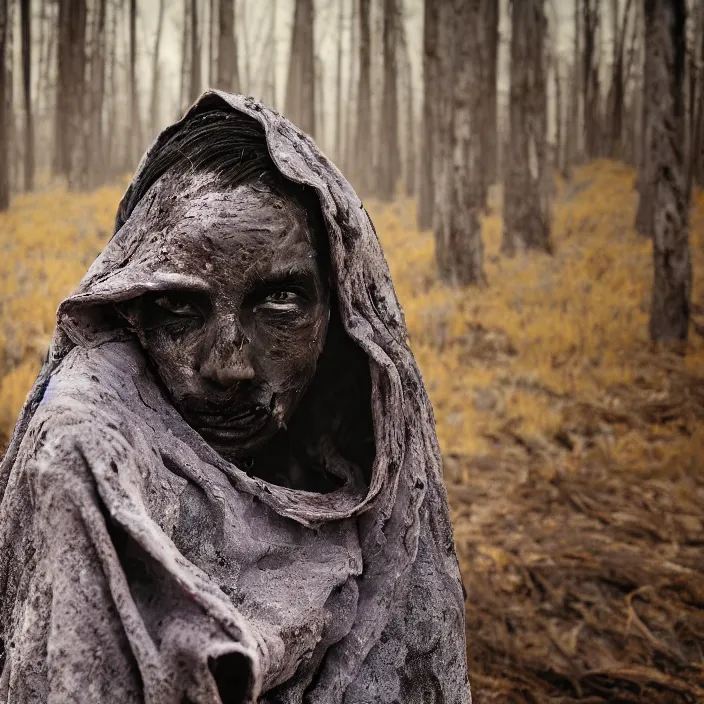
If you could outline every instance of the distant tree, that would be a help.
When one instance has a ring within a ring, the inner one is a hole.
[[[481,111],[479,122],[482,133],[480,146],[481,154],[481,197],[482,207],[486,206],[488,187],[497,180],[497,130],[498,116],[497,89],[499,34],[499,0],[481,0],[479,22],[480,33],[478,39],[481,55],[480,67],[481,71],[481,100],[478,107]]]
[[[649,327],[650,336],[653,341],[665,341],[686,340],[688,334],[692,271],[688,239],[688,208],[684,143],[684,109],[683,86],[685,50],[685,0],[645,0],[646,52],[651,73],[645,98],[648,103],[646,133],[647,153],[643,180],[653,200],[652,230],[654,277]]]
[[[436,147],[434,140],[437,130],[436,120],[439,107],[438,58],[438,22],[439,0],[424,0],[423,61],[423,106],[420,157],[420,175],[418,207],[417,216],[419,229],[430,229],[433,224],[435,169],[434,162]]]
[[[199,29],[199,15],[198,0],[191,0],[190,7],[190,61],[189,84],[189,102],[192,103],[196,101],[202,89],[201,64],[201,49]]]
[[[354,173],[357,188],[364,196],[372,190],[372,162],[371,99],[371,21],[370,8],[371,0],[359,0],[359,72],[357,98],[355,161]]]
[[[87,12],[86,0],[59,0],[57,58],[56,103],[54,126],[54,173],[66,176],[70,187],[75,188],[82,184],[84,164],[79,163],[78,147],[82,144],[81,136],[84,119],[84,101],[86,89],[86,34]]]
[[[397,59],[398,39],[397,35],[398,11],[396,0],[383,0],[383,78],[379,133],[380,137],[377,174],[378,181],[377,194],[381,200],[389,201],[394,198],[396,185],[400,175],[400,151],[398,129],[398,63]]]
[[[240,81],[235,29],[235,0],[220,0],[219,9],[219,20],[217,78],[216,87],[226,91],[237,92],[240,88]]]
[[[0,211],[6,210],[9,206],[10,200],[10,186],[9,182],[10,166],[9,134],[8,105],[8,77],[7,40],[10,29],[9,22],[9,9],[8,0],[0,0]]]
[[[156,134],[160,126],[160,89],[161,77],[160,50],[162,38],[165,10],[165,0],[159,0],[159,6],[157,18],[154,47],[152,55],[152,80],[149,117],[150,119],[150,130],[152,135]]]
[[[481,149],[482,130],[481,126],[482,74],[481,70],[480,23],[481,0],[442,0],[438,5],[437,64],[439,89],[433,141],[434,187],[434,206],[433,225],[437,266],[440,278],[451,285],[484,284],[483,263],[483,249],[479,216],[482,205]]]
[[[455,13],[454,24],[455,44],[453,52],[452,106],[453,118],[451,144],[451,193],[448,205],[449,210],[448,259],[447,266],[450,284],[477,285],[485,283],[483,268],[483,245],[481,235],[480,214],[485,198],[485,175],[483,171],[488,162],[482,162],[482,138],[487,136],[485,120],[487,112],[482,103],[485,99],[486,77],[482,75],[481,62],[483,40],[482,33],[481,0],[455,0]]]
[[[129,76],[128,80],[129,90],[129,122],[127,126],[126,143],[127,149],[125,166],[127,170],[134,168],[139,157],[139,153],[142,147],[141,122],[139,103],[138,77],[136,68],[137,56],[137,0],[129,0]]]
[[[602,144],[600,110],[599,53],[598,34],[601,17],[600,12],[601,5],[599,0],[582,0],[582,28],[583,32],[582,81],[584,120],[585,150],[587,158],[595,158],[601,154]]]
[[[544,0],[514,0],[511,7],[512,29],[510,60],[510,102],[509,106],[510,134],[509,155],[504,170],[504,229],[501,250],[510,257],[519,249],[535,249],[551,252],[552,248],[550,232],[550,173],[547,155],[547,107],[545,57],[545,40],[547,25],[544,9]]]
[[[32,82],[31,75],[32,58],[31,45],[31,0],[21,0],[20,5],[22,68],[22,74],[25,120],[24,143],[24,188],[27,192],[34,188],[34,134],[31,89]]]
[[[316,77],[314,47],[314,7],[313,0],[296,0],[295,6],[285,105],[287,117],[293,121],[298,127],[312,136],[316,133],[315,115],[316,111]]]

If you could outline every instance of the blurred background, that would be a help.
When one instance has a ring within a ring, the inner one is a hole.
[[[433,400],[467,601],[468,658],[475,702],[704,702],[704,311],[704,11],[700,0],[46,0],[0,0],[0,450],[4,445],[48,347],[57,307],[109,239],[117,203],[144,148],[208,86],[253,95],[285,114],[314,138],[350,179],[373,216],[406,315],[411,345]]]

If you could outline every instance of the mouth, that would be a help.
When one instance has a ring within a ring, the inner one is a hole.
[[[270,419],[269,409],[263,406],[255,405],[248,406],[237,412],[225,414],[221,413],[193,412],[189,413],[186,418],[190,425],[200,433],[205,439],[223,442],[233,442],[245,440],[254,435],[267,425]]]

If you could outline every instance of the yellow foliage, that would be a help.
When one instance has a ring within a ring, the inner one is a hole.
[[[488,288],[453,290],[436,281],[433,234],[416,230],[414,202],[402,200],[388,206],[369,204],[406,317],[410,341],[434,405],[441,448],[448,454],[476,455],[492,452],[506,432],[543,448],[570,421],[568,405],[578,403],[605,406],[617,404],[610,391],[641,384],[643,372],[637,360],[648,350],[647,326],[652,269],[650,242],[633,230],[635,206],[634,171],[621,164],[600,160],[579,170],[570,184],[557,181],[553,223],[554,256],[532,253],[509,260],[499,254],[502,226],[499,209],[481,219]],[[26,393],[37,372],[53,328],[57,304],[70,291],[108,239],[121,189],[117,186],[82,195],[53,190],[16,198],[9,212],[0,215],[0,410],[0,441],[8,436]],[[597,447],[603,458],[638,463],[647,435],[649,457],[664,466],[692,463],[703,446],[702,430],[682,434],[677,427],[653,423],[651,427],[606,432]],[[697,192],[693,199],[690,241],[694,264],[694,301],[704,304],[704,288],[699,275],[704,269],[704,193]],[[704,340],[692,334],[682,368],[692,374],[704,373]]]

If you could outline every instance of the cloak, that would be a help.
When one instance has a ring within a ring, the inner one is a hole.
[[[240,703],[323,704],[466,704],[470,699],[466,668],[463,589],[455,553],[432,410],[407,340],[405,323],[373,225],[349,183],[306,136],[277,113],[244,96],[206,92],[180,122],[166,129],[149,149],[119,206],[113,237],[71,296],[60,305],[50,353],[27,399],[0,468],[0,703],[22,704],[118,702],[122,704]],[[111,311],[115,305],[189,273],[169,270],[164,242],[140,225],[139,211],[150,203],[132,197],[146,164],[187,119],[212,108],[239,110],[261,123],[274,164],[287,179],[310,186],[318,195],[328,236],[333,283],[344,333],[366,358],[374,449],[372,471],[362,490],[355,482],[325,494],[288,489],[251,476],[217,454],[179,415],[157,383],[142,350]]]

